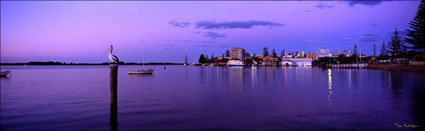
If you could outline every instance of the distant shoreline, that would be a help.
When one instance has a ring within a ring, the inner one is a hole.
[[[106,63],[108,62],[102,63],[71,63],[53,62],[29,62],[27,63],[0,63],[0,66],[13,66],[36,65],[108,65],[112,63]],[[182,63],[177,63],[159,62],[151,62],[149,63],[144,63],[144,65],[185,65]],[[121,62],[123,63],[119,63],[119,65],[143,65],[143,63],[135,63],[131,62],[127,63]]]

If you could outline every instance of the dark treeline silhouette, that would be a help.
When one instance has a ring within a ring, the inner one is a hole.
[[[386,60],[390,59],[392,63],[401,63],[405,62],[409,60],[418,61],[425,61],[425,0],[421,0],[421,2],[418,8],[416,15],[413,20],[409,23],[410,27],[407,31],[408,33],[406,38],[400,37],[397,29],[395,29],[393,35],[387,43],[388,44],[383,43],[381,49],[379,56],[375,59],[380,60]]]
[[[413,58],[417,60],[425,60],[424,55],[425,57],[425,0],[421,0],[421,2],[418,8],[418,10],[415,17],[414,18],[409,24],[410,24],[410,29],[407,29],[408,34],[407,35],[408,37],[404,40],[412,46],[408,48],[410,49],[407,54],[410,58]]]

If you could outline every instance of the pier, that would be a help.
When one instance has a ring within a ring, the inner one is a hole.
[[[356,64],[327,64],[326,67],[333,68],[364,68],[368,66],[368,64],[366,63],[360,63]]]

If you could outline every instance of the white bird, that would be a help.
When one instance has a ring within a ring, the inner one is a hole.
[[[111,62],[115,63],[119,63],[119,61],[118,57],[112,54],[113,48],[112,44],[109,49],[109,53],[108,57]]]

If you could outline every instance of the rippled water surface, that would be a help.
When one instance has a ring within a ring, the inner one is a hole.
[[[281,67],[277,68],[231,67],[165,66],[147,66],[156,69],[153,75],[128,75],[127,71],[138,66],[120,66],[118,76],[118,104],[116,121],[110,105],[109,74],[109,66],[6,66],[1,70],[11,70],[12,74],[7,78],[1,78],[1,88],[0,127],[2,131],[17,130],[115,130],[123,131],[128,130],[330,130],[418,130],[422,128],[398,128],[395,123],[419,125],[423,127],[424,119],[424,96],[425,74],[401,72],[391,72],[376,70],[334,69]]]

